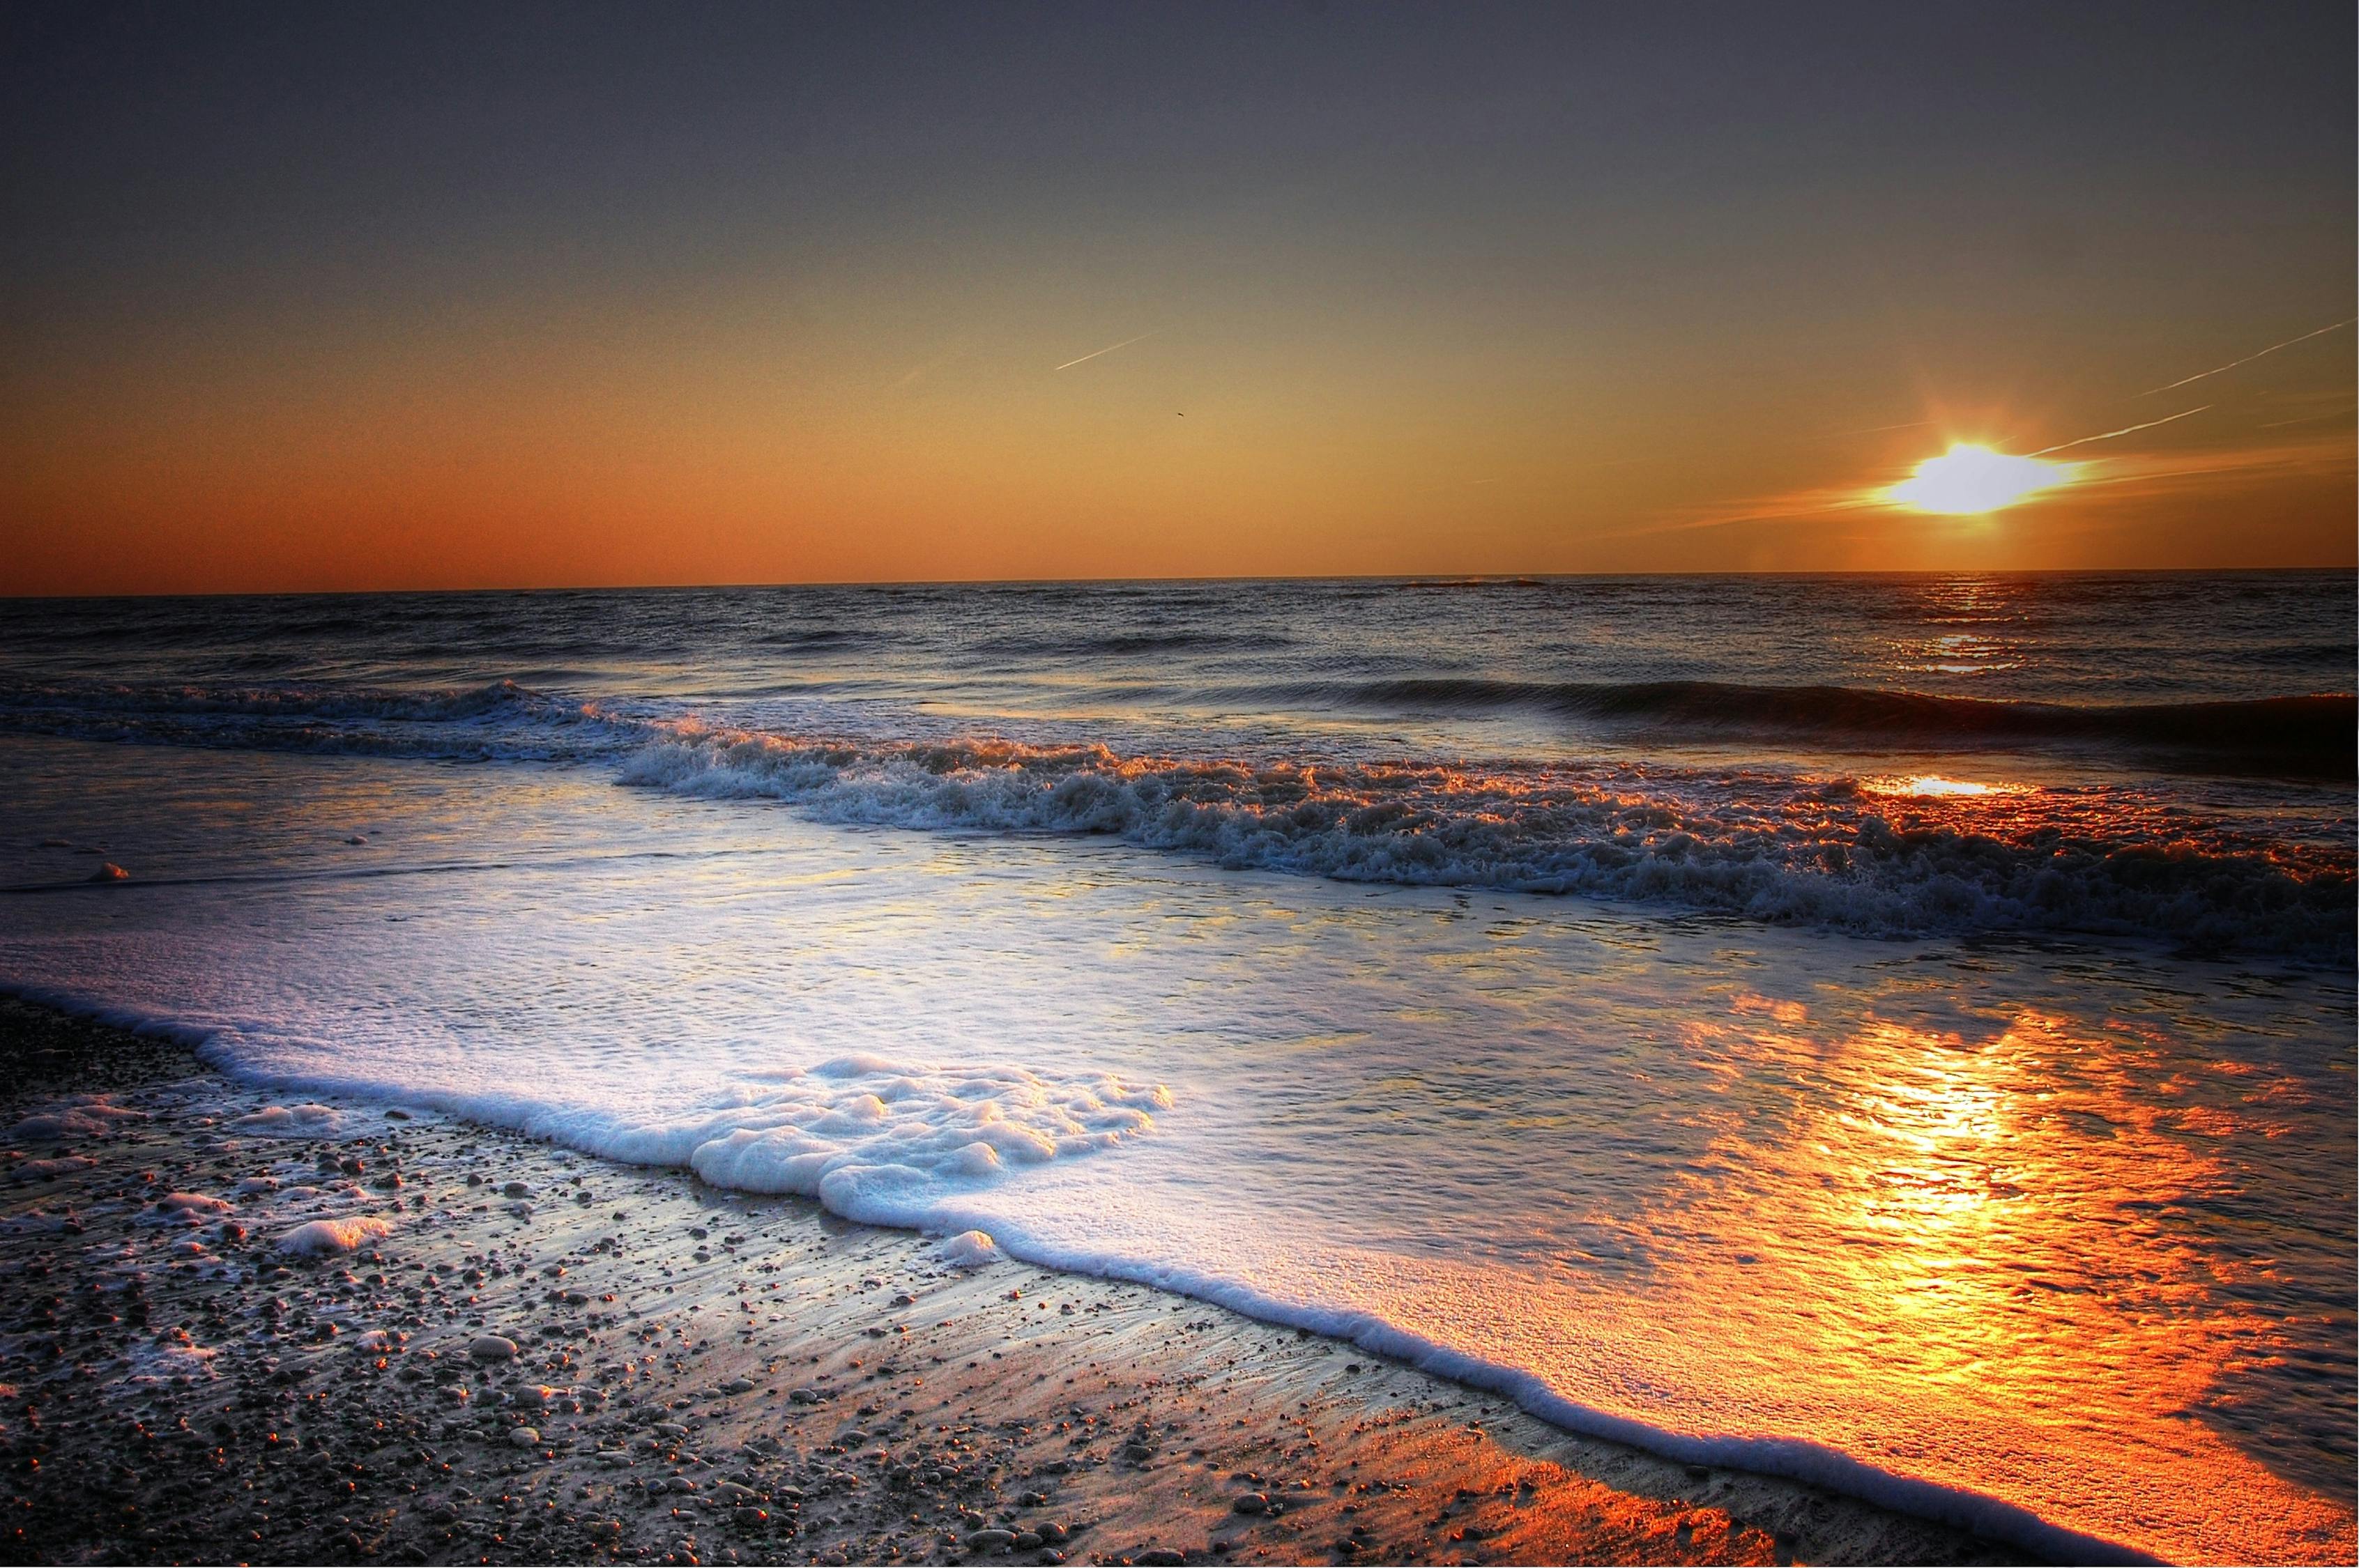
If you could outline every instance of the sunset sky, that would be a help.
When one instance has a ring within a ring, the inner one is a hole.
[[[2350,565],[2354,562],[2354,13],[2327,5],[1703,6],[1128,5],[11,7],[0,16],[6,174],[0,198],[0,594],[1004,578],[1861,568]],[[2074,465],[2068,479],[1986,514],[1924,512],[1886,493],[1956,442]]]

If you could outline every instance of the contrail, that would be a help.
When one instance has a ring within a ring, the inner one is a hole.
[[[1164,329],[1158,329],[1106,347],[1053,367],[1058,372],[1159,334]]]
[[[2286,341],[2223,365],[2136,395],[2144,396],[2175,389],[2224,372],[2281,350],[2354,324],[2359,318],[2351,318]]]
[[[1933,423],[1930,419],[1899,424],[1858,428],[1832,433],[1837,437],[1843,437],[1919,427]]]
[[[2162,418],[2058,444],[2027,455],[2035,458],[2085,444],[2111,438],[2168,424],[2205,411],[2212,406],[2206,405]]]

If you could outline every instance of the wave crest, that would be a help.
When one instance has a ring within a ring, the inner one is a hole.
[[[2352,869],[2347,853],[2293,848],[2096,791],[1897,803],[1864,795],[1852,781],[1803,781],[1770,773],[1655,779],[1642,771],[1539,766],[1484,770],[1421,763],[1322,766],[1123,756],[1103,746],[1037,747],[1008,741],[885,744],[800,740],[675,722],[623,762],[623,783],[705,797],[783,799],[829,821],[905,827],[1114,836],[1147,848],[1203,855],[1226,867],[1415,885],[1466,885],[1667,903],[1699,911],[1890,936],[1982,931],[2089,932],[2154,937],[2212,947],[2321,954],[2348,946],[2354,928]]]

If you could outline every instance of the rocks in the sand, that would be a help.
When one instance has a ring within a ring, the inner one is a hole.
[[[1233,1499],[1231,1510],[1241,1515],[1258,1515],[1267,1512],[1270,1502],[1265,1493],[1258,1492],[1247,1492]]]
[[[722,1392],[730,1395],[741,1395],[752,1391],[756,1385],[749,1379],[739,1377],[722,1386]]]
[[[1185,1553],[1178,1550],[1167,1548],[1155,1548],[1135,1554],[1130,1560],[1143,1568],[1180,1568],[1187,1561]]]
[[[386,1220],[372,1216],[360,1216],[339,1219],[314,1220],[296,1227],[280,1238],[277,1244],[280,1249],[290,1254],[318,1256],[354,1251],[365,1241],[390,1234],[392,1227]]]
[[[130,874],[125,868],[114,862],[109,861],[103,863],[87,880],[94,883],[120,882],[129,880]]]
[[[468,1354],[478,1362],[503,1362],[512,1360],[518,1355],[517,1342],[504,1336],[494,1334],[484,1334],[474,1338],[468,1346]]]
[[[514,1199],[525,1199],[533,1196],[533,1190],[528,1184],[519,1180],[506,1182],[502,1189],[503,1196]]]
[[[1016,1532],[997,1528],[987,1528],[971,1532],[965,1539],[965,1543],[970,1550],[979,1552],[1003,1550],[1013,1545],[1016,1540]]]
[[[541,1433],[535,1428],[526,1426],[513,1429],[509,1435],[510,1443],[519,1448],[534,1448],[539,1446],[541,1440]]]
[[[795,1404],[813,1404],[819,1402],[822,1396],[818,1390],[807,1386],[791,1389],[788,1398]]]

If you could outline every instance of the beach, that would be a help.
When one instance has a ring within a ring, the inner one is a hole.
[[[0,1409],[10,1473],[9,1557],[43,1562],[1222,1562],[1998,1563],[2026,1560],[1987,1541],[1787,1480],[1675,1462],[1549,1427],[1497,1399],[1354,1349],[1163,1292],[946,1252],[941,1241],[846,1223],[803,1200],[758,1198],[398,1108],[288,1099],[201,1069],[181,1044],[0,1001],[7,1158],[0,1253],[10,1332],[0,1343]]]

